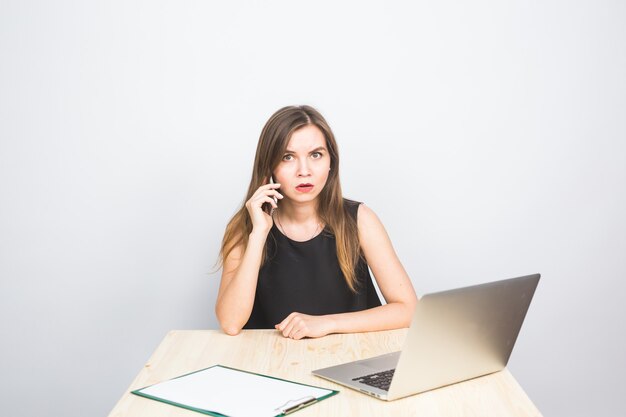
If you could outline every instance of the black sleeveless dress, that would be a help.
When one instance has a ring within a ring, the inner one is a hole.
[[[298,312],[311,315],[321,315],[359,311],[381,305],[370,275],[367,263],[361,258],[356,269],[358,283],[356,295],[349,289],[342,274],[337,257],[334,235],[326,229],[309,241],[300,242],[289,239],[274,225],[268,235],[267,244],[268,259],[260,269],[252,313],[244,328],[249,329],[273,328],[293,312]],[[361,203],[344,199],[344,205],[349,215],[356,219],[358,207]]]

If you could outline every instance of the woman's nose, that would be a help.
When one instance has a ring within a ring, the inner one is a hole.
[[[298,167],[298,176],[309,176],[310,174],[310,170],[308,166],[307,159],[300,161]]]

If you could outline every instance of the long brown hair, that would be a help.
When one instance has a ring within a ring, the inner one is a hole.
[[[266,123],[261,133],[257,147],[251,180],[243,205],[229,222],[226,228],[220,251],[219,265],[223,267],[223,262],[238,245],[247,246],[249,234],[252,230],[252,222],[245,204],[271,174],[281,161],[293,133],[304,126],[314,125],[319,128],[324,135],[331,160],[328,179],[318,198],[317,213],[329,231],[335,236],[338,261],[347,284],[353,292],[357,292],[357,283],[355,269],[361,255],[356,221],[349,214],[344,204],[339,177],[339,158],[337,144],[330,128],[323,116],[310,105],[284,107],[275,112]],[[267,261],[267,250],[263,249],[263,262]]]

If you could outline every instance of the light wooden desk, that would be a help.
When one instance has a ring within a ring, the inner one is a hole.
[[[224,365],[313,385],[339,390],[339,394],[295,413],[293,417],[322,416],[421,416],[484,416],[542,416],[508,370],[391,402],[382,401],[312,375],[312,370],[357,359],[365,358],[401,349],[407,329],[392,331],[339,335],[331,335],[317,339],[293,340],[284,338],[273,330],[249,330],[233,337],[216,330],[196,331],[170,331],[108,417],[137,417],[182,416],[195,417],[201,414],[130,394],[130,391],[216,364]]]

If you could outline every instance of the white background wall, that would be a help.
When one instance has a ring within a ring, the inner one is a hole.
[[[114,1],[92,2],[0,1],[0,323],[2,331],[0,392],[3,416],[51,415],[68,417],[107,415],[168,330],[217,328],[213,311],[219,274],[211,274],[224,226],[243,200],[261,127],[274,111],[287,104],[312,104],[324,114],[336,133],[342,157],[341,175],[346,196],[366,202],[383,221],[419,294],[541,271],[543,277],[510,362],[511,371],[545,416],[623,415],[625,357],[626,199],[626,3],[606,0],[570,1],[294,2]]]

